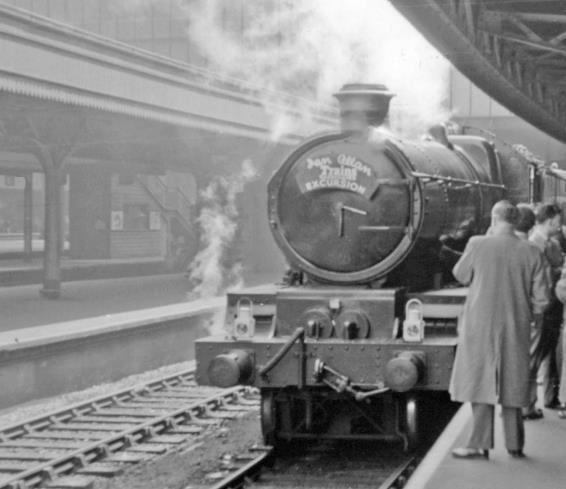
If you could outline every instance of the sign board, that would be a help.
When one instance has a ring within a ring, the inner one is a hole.
[[[149,215],[149,229],[152,230],[157,230],[161,229],[161,219],[160,212],[156,211],[151,211]]]
[[[112,231],[116,231],[123,230],[124,228],[124,218],[123,211],[112,211],[111,214],[111,229]]]
[[[350,191],[370,199],[377,187],[376,177],[371,166],[360,160],[356,156],[344,153],[338,154],[326,154],[315,157],[309,157],[299,161],[295,169],[297,182],[302,193],[331,188]]]

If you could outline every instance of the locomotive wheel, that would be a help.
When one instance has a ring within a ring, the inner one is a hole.
[[[413,394],[410,394],[405,397],[404,416],[403,421],[404,433],[407,438],[407,450],[413,450],[418,444],[419,440],[418,403],[417,396]]]
[[[261,426],[264,444],[275,446],[276,442],[277,422],[277,409],[274,392],[268,391],[261,391],[261,407],[260,411],[261,419]]]

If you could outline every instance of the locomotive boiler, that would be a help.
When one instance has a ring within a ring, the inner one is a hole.
[[[442,281],[458,254],[458,246],[447,249],[447,235],[457,243],[460,229],[468,231],[461,243],[461,250],[468,236],[486,231],[492,204],[505,197],[518,201],[533,201],[538,178],[549,172],[510,147],[499,147],[487,137],[468,134],[449,135],[437,128],[427,140],[407,141],[379,128],[386,118],[392,94],[382,85],[346,84],[336,95],[340,105],[341,131],[315,136],[293,149],[268,184],[268,213],[271,232],[290,265],[285,284],[239,290],[227,295],[226,335],[196,341],[197,382],[224,387],[245,383],[260,388],[262,431],[267,444],[299,438],[366,438],[404,441],[406,449],[418,444],[420,404],[430,396],[447,391],[466,289],[446,286]]]

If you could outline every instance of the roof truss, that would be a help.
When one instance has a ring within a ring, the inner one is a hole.
[[[390,0],[402,13],[466,75],[483,90],[508,108],[539,128],[566,143],[566,1],[552,0]]]

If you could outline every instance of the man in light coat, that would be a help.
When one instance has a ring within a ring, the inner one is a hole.
[[[493,448],[493,429],[495,404],[501,404],[506,448],[513,457],[523,457],[524,428],[521,408],[529,405],[529,354],[531,322],[540,319],[549,301],[549,288],[542,255],[536,248],[514,234],[514,225],[518,217],[518,212],[515,206],[506,201],[500,201],[493,207],[491,232],[489,236],[478,236],[471,238],[461,258],[452,271],[458,281],[470,286],[464,310],[460,339],[455,358],[450,386],[452,400],[472,403],[473,427],[467,446],[453,450],[453,456],[459,458],[489,458],[489,449]]]

